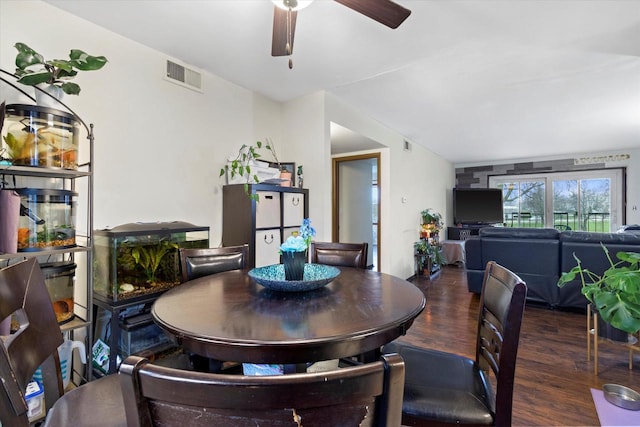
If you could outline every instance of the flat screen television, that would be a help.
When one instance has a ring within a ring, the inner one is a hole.
[[[471,225],[476,224],[494,224],[503,222],[503,206],[502,189],[456,188],[453,188],[453,211],[455,224],[467,224]]]

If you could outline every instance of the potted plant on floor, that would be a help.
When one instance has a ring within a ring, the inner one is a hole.
[[[418,266],[418,273],[422,272],[425,276],[430,276],[440,270],[441,267],[447,263],[441,248],[436,244],[432,244],[426,239],[421,239],[414,244],[415,255]]]
[[[617,252],[618,263],[613,261],[605,245],[601,244],[610,265],[608,269],[599,275],[583,267],[579,258],[573,254],[578,264],[569,271],[562,273],[557,286],[563,286],[579,277],[582,284],[581,292],[598,312],[600,318],[607,324],[628,334],[636,334],[640,329],[640,253],[630,252]]]

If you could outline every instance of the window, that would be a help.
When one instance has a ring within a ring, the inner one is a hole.
[[[502,188],[504,203],[504,223],[506,227],[555,228],[563,230],[574,230],[608,232],[617,229],[622,223],[622,214],[623,198],[621,193],[622,185],[622,170],[618,169],[557,173],[541,175],[492,176],[489,181],[490,187]]]

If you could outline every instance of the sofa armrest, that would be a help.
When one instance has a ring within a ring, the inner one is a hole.
[[[465,265],[468,270],[484,270],[485,266],[482,262],[482,252],[481,239],[477,236],[471,236],[466,240],[465,247]]]

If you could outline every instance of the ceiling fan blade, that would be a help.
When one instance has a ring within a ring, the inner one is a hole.
[[[287,56],[291,54],[293,49],[293,44],[295,32],[295,28],[297,13],[296,11],[291,11],[291,30],[290,51],[287,53],[288,28],[287,27],[287,16],[289,11],[281,9],[275,6],[274,7],[273,33],[272,40],[272,56]]]
[[[397,28],[411,13],[411,11],[392,1],[388,0],[334,0],[337,2],[372,19],[373,19],[393,29]]]

